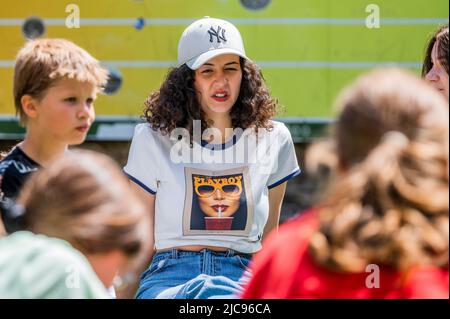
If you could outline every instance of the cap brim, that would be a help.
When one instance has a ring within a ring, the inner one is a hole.
[[[248,60],[250,60],[246,55],[234,49],[228,48],[223,48],[221,49],[216,49],[208,51],[186,62],[186,64],[190,69],[195,70],[199,68],[205,63],[211,59],[217,56],[225,54],[235,54],[239,56]]]

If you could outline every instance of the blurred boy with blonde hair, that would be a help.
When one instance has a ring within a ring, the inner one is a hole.
[[[16,112],[19,118],[20,124],[26,127],[26,135],[24,140],[15,146],[11,152],[0,162],[0,198],[3,204],[2,215],[6,231],[11,232],[16,230],[14,216],[9,216],[7,207],[10,202],[18,196],[21,188],[29,174],[41,167],[45,167],[64,154],[67,150],[69,145],[79,145],[85,140],[87,133],[95,118],[94,103],[97,94],[107,82],[108,74],[107,70],[100,66],[99,62],[83,49],[68,40],[60,39],[37,39],[26,43],[17,55],[14,72],[14,84],[13,89]]]

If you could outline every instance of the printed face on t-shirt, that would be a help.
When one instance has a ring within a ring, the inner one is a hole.
[[[196,195],[197,193],[200,208],[205,214],[211,217],[230,217],[236,212],[239,207],[242,190],[242,176],[236,176],[234,177],[224,178],[198,177],[194,177],[194,184]]]
[[[235,236],[244,236],[249,233],[253,219],[253,205],[249,178],[249,172],[248,167],[240,167],[232,169],[214,171],[194,168],[185,167],[186,189],[186,194],[183,219],[184,235],[204,235],[217,234]]]

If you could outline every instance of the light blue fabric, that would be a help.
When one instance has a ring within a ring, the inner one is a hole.
[[[0,239],[0,299],[44,299],[103,299],[110,298],[105,287],[96,274],[86,257],[64,240],[26,231],[19,231]]]
[[[229,299],[237,298],[241,292],[246,276],[242,276],[250,263],[250,256],[238,255],[232,250],[225,252],[217,252],[205,249],[199,252],[190,252],[173,249],[168,252],[158,253],[154,256],[150,267],[142,274],[138,291],[135,298],[142,299]]]

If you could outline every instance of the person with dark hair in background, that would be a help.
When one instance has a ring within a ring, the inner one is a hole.
[[[449,26],[447,24],[438,28],[437,30],[431,38],[428,43],[422,69],[422,76],[438,90],[449,100],[449,59],[450,61],[449,52]]]

